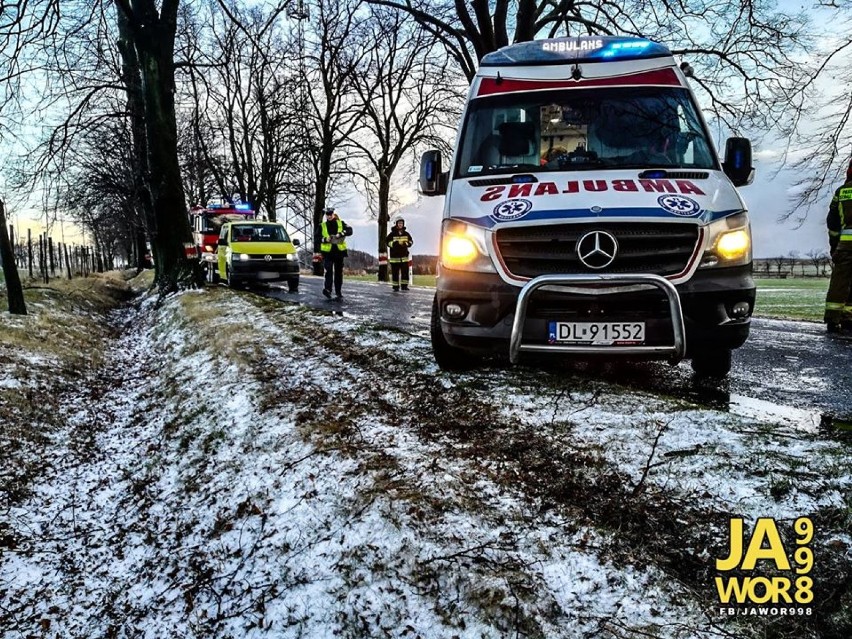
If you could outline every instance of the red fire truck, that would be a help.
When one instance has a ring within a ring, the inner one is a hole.
[[[256,212],[250,203],[219,200],[209,201],[206,207],[196,206],[192,207],[189,213],[193,232],[193,239],[199,253],[202,265],[205,269],[207,280],[212,281],[213,274],[217,268],[217,242],[223,223],[234,221],[255,220]]]

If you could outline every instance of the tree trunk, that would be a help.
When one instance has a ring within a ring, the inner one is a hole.
[[[117,16],[119,35],[118,47],[122,58],[122,79],[127,91],[127,101],[133,148],[135,203],[137,222],[135,242],[137,251],[136,256],[137,273],[146,268],[145,257],[147,251],[145,230],[155,228],[155,220],[152,197],[149,188],[148,151],[145,122],[145,103],[142,88],[141,70],[133,39],[132,30],[126,14],[121,10],[117,10]]]
[[[378,250],[379,258],[378,281],[383,282],[389,281],[387,256],[388,258],[387,241],[389,214],[389,206],[390,178],[385,174],[381,172],[379,176],[378,199]],[[384,261],[381,256],[385,257]]]
[[[130,22],[130,34],[141,74],[145,128],[148,157],[148,181],[153,204],[154,227],[149,229],[157,272],[156,277],[160,292],[167,293],[197,285],[202,279],[199,260],[187,256],[186,247],[193,245],[178,157],[174,94],[174,47],[177,24],[177,1],[164,2],[158,17],[154,2],[141,3],[135,14],[127,14],[119,7],[119,13]]]
[[[27,313],[21,282],[15,261],[11,242],[9,236],[4,203],[0,199],[0,258],[7,288],[8,307],[10,314],[26,315]]]
[[[326,205],[326,191],[328,184],[328,174],[321,172],[317,180],[316,193],[314,201],[313,222],[313,249],[314,251],[312,271],[314,275],[321,276],[325,273],[322,261],[317,261],[320,254],[320,247],[322,235],[320,226],[323,220],[323,211]]]

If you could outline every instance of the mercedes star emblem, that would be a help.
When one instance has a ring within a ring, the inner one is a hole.
[[[576,252],[581,262],[590,269],[601,269],[607,267],[614,261],[618,248],[618,244],[614,236],[607,232],[603,231],[591,231],[582,236],[577,243]]]

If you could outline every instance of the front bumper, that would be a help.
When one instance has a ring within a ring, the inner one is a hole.
[[[572,287],[567,290],[539,289],[530,297],[521,340],[526,344],[547,344],[549,321],[646,322],[646,345],[660,348],[675,342],[670,302],[661,290],[623,286]],[[481,351],[505,351],[510,340],[520,288],[506,284],[497,274],[473,273],[443,269],[438,281],[437,296],[443,333],[448,343],[459,348]],[[676,286],[682,310],[685,333],[686,356],[711,349],[735,349],[746,341],[750,328],[750,316],[754,306],[755,290],[750,265],[739,267],[697,271],[690,280]],[[446,312],[447,303],[459,303],[467,312],[462,319],[451,319]],[[739,302],[748,303],[748,312],[743,318],[733,318],[731,308]]]
[[[262,259],[243,260],[232,261],[230,265],[230,272],[231,280],[235,282],[262,281],[278,281],[298,278],[299,272],[299,265],[297,261],[283,260],[276,260],[266,261]]]

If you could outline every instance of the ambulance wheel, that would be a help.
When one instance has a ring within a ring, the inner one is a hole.
[[[299,278],[294,278],[287,281],[288,287],[288,292],[293,293],[297,293],[299,285]]]
[[[470,368],[474,358],[468,353],[449,344],[444,335],[441,327],[437,301],[437,297],[433,301],[430,328],[430,334],[434,357],[439,367],[443,370],[458,371]]]
[[[226,282],[228,287],[233,288],[237,288],[237,283],[232,276],[230,268],[226,264]]]
[[[697,352],[692,355],[691,366],[694,372],[698,375],[708,377],[722,378],[728,375],[731,368],[732,360],[732,351],[729,349],[720,348],[709,351],[701,351]]]

